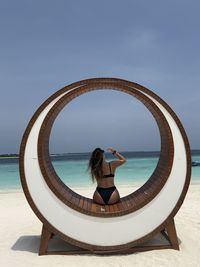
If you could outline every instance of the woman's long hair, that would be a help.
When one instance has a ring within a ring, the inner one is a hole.
[[[87,170],[89,171],[93,182],[94,184],[95,178],[98,179],[103,176],[102,165],[103,160],[103,156],[104,150],[103,150],[100,148],[96,148],[92,153],[90,158]]]

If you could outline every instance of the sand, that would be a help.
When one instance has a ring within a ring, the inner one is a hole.
[[[200,201],[200,185],[190,185],[190,187],[183,204],[180,209],[175,218],[176,228],[180,244],[180,251],[170,249],[142,252],[129,255],[104,256],[94,255],[58,255],[38,256],[38,249],[42,224],[33,212],[26,200],[23,192],[1,193],[0,196],[0,267],[13,267],[46,266],[50,267],[57,266],[78,266],[85,267],[100,266],[104,267],[108,266],[112,267],[141,266],[154,266],[163,267],[167,266],[196,267],[200,267],[200,211],[199,207]],[[62,241],[54,239],[60,246]]]

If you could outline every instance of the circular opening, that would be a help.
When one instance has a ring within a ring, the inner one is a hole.
[[[51,160],[55,170],[60,179],[73,191],[86,197],[92,198],[97,183],[93,184],[88,172],[87,167],[90,155],[95,147],[100,147],[106,150],[110,146],[116,148],[128,160],[125,164],[116,169],[115,176],[115,184],[119,191],[121,197],[131,194],[135,190],[142,186],[149,178],[152,174],[158,163],[160,151],[160,135],[158,127],[154,118],[147,108],[138,100],[125,93],[112,90],[91,91],[77,97],[63,108],[54,122],[51,132],[50,139],[50,148]],[[117,159],[109,153],[105,153],[107,162],[108,161]]]

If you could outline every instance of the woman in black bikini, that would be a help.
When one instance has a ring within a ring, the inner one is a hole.
[[[126,160],[124,157],[111,147],[110,146],[107,150],[109,151],[119,159],[110,162],[106,162],[104,152],[105,151],[100,148],[96,148],[92,153],[88,166],[88,170],[90,170],[90,174],[93,182],[94,182],[96,178],[97,183],[97,186],[93,196],[94,203],[95,202],[99,204],[112,204],[116,203],[120,200],[120,196],[119,193],[114,184],[114,173],[116,168],[126,162]]]

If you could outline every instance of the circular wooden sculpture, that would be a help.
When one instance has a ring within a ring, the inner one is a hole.
[[[47,252],[47,245],[50,237],[57,235],[62,239],[83,249],[77,252],[79,253],[91,251],[95,253],[121,253],[160,248],[179,248],[173,219],[184,199],[189,185],[191,174],[191,160],[189,144],[185,131],[176,115],[172,110],[163,100],[150,90],[136,83],[114,78],[97,78],[76,82],[59,90],[45,101],[34,114],[27,127],[22,140],[20,151],[20,176],[24,192],[31,207],[43,224],[43,227],[39,255],[59,252]],[[57,175],[52,165],[49,154],[49,138],[53,123],[60,111],[72,100],[82,94],[94,90],[102,90],[100,89],[116,90],[124,92],[140,100],[149,110],[155,118],[160,132],[161,144],[160,158],[154,172],[148,180],[140,189],[121,199],[119,203],[112,205],[100,205],[93,203],[92,199],[81,196],[67,187]],[[149,239],[160,232],[170,241],[170,245],[143,247],[140,244]]]

